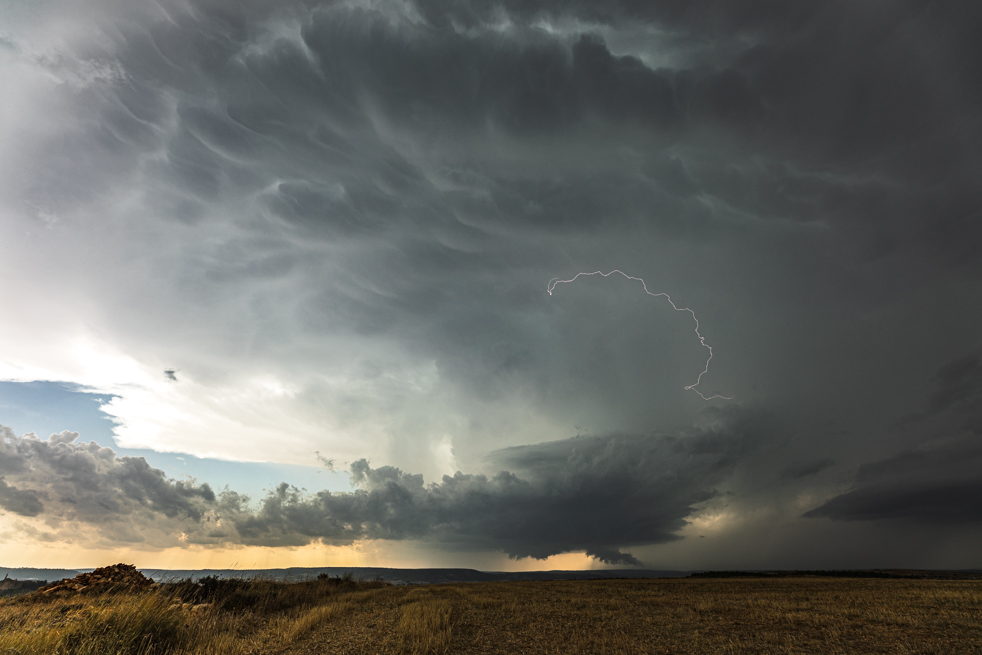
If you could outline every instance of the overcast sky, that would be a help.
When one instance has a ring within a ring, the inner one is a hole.
[[[626,565],[660,568],[978,567],[982,518],[982,5],[976,2],[586,1],[573,2],[156,0],[4,0],[0,7],[0,381],[0,555],[5,565],[101,565],[119,554],[144,565],[248,562],[551,568]]]

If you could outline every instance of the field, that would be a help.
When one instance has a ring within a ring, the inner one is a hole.
[[[35,594],[0,601],[0,651],[3,655],[53,653],[88,655],[242,654],[453,653],[946,653],[982,653],[982,582],[823,578],[634,580],[483,583],[405,586],[331,578],[297,583],[206,580],[204,584],[160,585],[150,591],[49,596]]]

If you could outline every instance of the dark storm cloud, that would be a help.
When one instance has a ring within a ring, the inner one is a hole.
[[[391,281],[413,270],[416,296],[433,298],[447,273],[476,275],[507,262],[508,252],[534,248],[500,236],[619,229],[640,224],[696,240],[727,233],[731,219],[828,223],[843,240],[845,256],[880,257],[899,248],[938,251],[942,267],[974,257],[982,199],[978,187],[980,134],[969,107],[978,107],[976,40],[965,28],[979,12],[971,3],[874,5],[848,2],[809,4],[628,3],[504,3],[493,10],[462,3],[422,3],[415,7],[302,4],[267,13],[252,6],[204,2],[167,6],[167,17],[114,25],[114,84],[87,89],[72,102],[96,129],[71,146],[87,152],[85,168],[55,153],[37,169],[34,203],[55,209],[127,177],[126,166],[158,151],[145,168],[148,198],[169,217],[194,222],[234,197],[254,197],[268,217],[319,241],[373,243],[363,268],[374,287],[396,294]],[[662,67],[646,65],[639,56],[615,54],[600,30],[624,29],[643,24],[695,44],[733,40],[743,47]],[[378,297],[360,291],[347,300],[353,324],[398,323]],[[565,19],[580,19],[582,27],[548,31],[541,23]],[[614,161],[616,149],[634,148],[639,161]],[[327,303],[345,302],[329,289]],[[502,10],[513,24],[501,30]],[[396,315],[418,305],[407,300]]]
[[[612,565],[619,565],[642,566],[645,564],[629,553],[624,553],[615,549],[591,547],[585,551],[586,555],[593,558],[602,563]]]
[[[472,37],[447,28],[433,30],[425,26],[392,28],[379,20],[378,14],[357,12],[344,16],[328,12],[314,14],[312,22],[303,32],[304,43],[316,54],[327,79],[324,83],[341,82],[341,86],[369,93],[391,120],[432,135],[450,130],[484,131],[489,124],[523,135],[538,133],[556,135],[591,116],[607,121],[633,121],[666,130],[682,120],[674,75],[669,71],[652,71],[634,57],[614,57],[600,38],[585,34],[570,44],[540,30],[517,30],[513,34],[487,33]]]
[[[958,409],[966,411],[979,406],[982,394],[982,358],[977,354],[972,353],[954,360],[939,369],[935,378],[938,388],[931,397],[929,405],[930,413],[937,414],[947,410]],[[975,424],[976,429],[982,428],[982,424]]]
[[[32,437],[6,437],[4,448],[32,463],[33,469],[11,477],[35,490],[0,489],[0,500],[7,509],[30,517],[45,513],[97,525],[125,518],[135,533],[144,534],[160,515],[171,519],[194,542],[297,546],[316,540],[346,544],[359,539],[418,540],[440,546],[478,550],[499,549],[516,558],[541,558],[580,550],[606,564],[639,564],[639,559],[619,549],[673,541],[696,505],[720,494],[719,488],[744,457],[776,436],[767,421],[749,412],[712,413],[712,427],[696,428],[670,435],[622,435],[577,438],[498,451],[490,456],[495,465],[510,468],[492,476],[457,473],[430,485],[421,477],[387,465],[373,469],[365,459],[351,464],[351,479],[359,488],[351,493],[323,491],[310,494],[284,483],[260,501],[257,509],[251,509],[246,498],[228,490],[216,497],[208,486],[171,480],[140,458],[118,457],[108,448],[74,443],[77,433],[63,433],[43,442]],[[38,497],[52,500],[44,506]]]
[[[797,479],[812,476],[834,465],[834,461],[829,458],[824,458],[819,460],[793,465],[784,469],[782,476],[787,479]]]
[[[676,436],[630,436],[588,437],[510,449],[492,455],[496,464],[510,468],[492,477],[459,473],[444,477],[440,483],[425,485],[421,476],[408,474],[394,467],[371,468],[364,459],[352,464],[352,480],[362,488],[351,494],[323,492],[308,497],[284,484],[272,496],[265,499],[256,515],[234,520],[239,533],[251,542],[272,543],[301,536],[334,540],[415,538],[460,547],[501,549],[513,557],[543,558],[559,553],[584,550],[607,563],[631,563],[631,556],[619,552],[617,548],[673,541],[695,505],[718,494],[714,486],[723,480],[736,463],[735,454],[748,449],[754,440],[763,438],[753,421],[741,416],[733,425]]]
[[[908,419],[918,431],[930,437],[916,447],[885,459],[861,465],[856,476],[854,489],[833,498],[823,505],[805,514],[809,518],[827,518],[846,521],[871,521],[891,519],[905,519],[934,524],[976,523],[982,520],[982,371],[978,354],[970,354],[959,358],[942,367],[935,377],[938,388],[928,401],[928,412]]]
[[[104,14],[98,38],[75,39],[72,54],[37,54],[12,36],[2,47],[57,81],[32,111],[49,119],[4,151],[0,196],[28,217],[22,251],[39,261],[66,261],[34,295],[67,289],[99,309],[76,308],[80,322],[141,362],[148,352],[182,371],[173,395],[226,374],[228,396],[271,374],[297,405],[260,404],[274,430],[296,415],[316,434],[303,448],[332,453],[325,425],[359,448],[359,421],[385,424],[371,458],[394,466],[353,464],[357,492],[307,494],[284,484],[252,509],[244,497],[169,478],[143,463],[70,439],[5,441],[0,504],[20,515],[77,517],[92,524],[111,516],[162,517],[200,543],[302,544],[312,540],[409,539],[537,557],[580,549],[607,563],[635,563],[622,549],[674,540],[697,504],[709,501],[745,465],[754,467],[753,498],[769,508],[790,487],[806,498],[828,498],[831,477],[856,470],[855,486],[806,516],[848,520],[899,518],[950,524],[977,521],[979,358],[969,355],[943,368],[921,414],[904,423],[902,444],[882,430],[924,396],[919,374],[968,349],[982,327],[974,308],[982,243],[982,39],[982,5],[976,2],[500,2],[165,2]],[[792,433],[779,462],[760,455],[757,439],[774,431],[735,410],[713,428],[674,432],[692,408],[680,394],[692,366],[671,324],[614,296],[620,288],[579,286],[560,298],[544,298],[548,278],[602,267],[627,269],[696,306],[718,351],[704,389],[729,365],[725,394],[762,404]],[[465,471],[429,485],[416,475],[446,433]],[[580,420],[597,436],[501,449],[570,433]],[[251,423],[219,400],[194,417],[229,411],[233,426]],[[232,437],[234,456],[275,440]],[[203,427],[184,448],[221,438]]]
[[[171,182],[156,192],[176,216],[196,217],[230,193],[255,192],[271,215],[318,239],[375,238],[405,253],[405,269],[417,268],[433,255],[413,244],[433,229],[449,230],[496,263],[508,245],[491,235],[501,231],[606,229],[639,220],[670,233],[707,238],[706,221],[749,216],[778,221],[819,222],[835,227],[849,257],[878,258],[899,250],[928,254],[932,265],[955,265],[977,255],[982,197],[978,188],[980,133],[971,107],[979,107],[978,42],[964,26],[979,23],[978,8],[970,3],[877,5],[843,2],[791,6],[705,3],[701,10],[669,4],[502,5],[515,22],[509,30],[492,30],[501,14],[464,5],[420,4],[421,21],[400,18],[392,9],[333,5],[298,10],[299,33],[256,40],[269,16],[219,4],[126,31],[117,56],[128,76],[113,109],[96,110],[113,135],[110,148],[141,152],[168,133],[158,179]],[[697,43],[734,40],[744,47],[670,67],[649,67],[637,56],[612,54],[610,43],[589,27],[556,33],[535,27],[537,21],[581,18],[599,29],[649,24]],[[632,146],[648,152],[640,167],[566,154],[569,143],[602,142],[604,150]],[[508,134],[517,139],[536,139],[538,164],[514,171],[491,155]]]
[[[857,488],[834,498],[820,507],[805,514],[807,518],[826,518],[849,521],[872,521],[890,519],[909,519],[929,523],[968,523],[982,521],[982,473],[982,434],[976,432],[946,443],[929,444],[924,448],[905,452],[894,457],[860,467],[856,480]]]
[[[493,222],[567,229],[586,226],[623,214],[651,214],[641,208],[660,201],[650,184],[632,173],[595,180],[573,170],[567,180],[550,171],[519,175],[489,168],[476,153],[496,140],[495,131],[546,139],[543,154],[555,162],[552,146],[574,128],[601,138],[615,129],[614,142],[632,142],[636,136],[622,134],[633,126],[662,140],[661,148],[678,138],[669,133],[682,127],[691,112],[712,117],[722,88],[740,87],[742,78],[734,71],[694,73],[650,69],[634,56],[614,56],[600,37],[589,33],[559,37],[534,28],[464,34],[450,28],[392,22],[384,11],[329,6],[304,15],[299,35],[250,42],[243,27],[229,28],[226,19],[209,21],[210,12],[173,11],[168,20],[121,28],[117,54],[126,81],[81,97],[82,105],[105,130],[94,141],[76,146],[117,163],[162,147],[167,157],[151,164],[154,200],[176,219],[198,221],[210,205],[238,192],[256,193],[270,214],[320,238],[338,239],[400,228],[454,224],[453,213],[462,203],[491,201]],[[406,153],[394,152],[370,117],[376,109],[414,148],[437,146],[437,172],[457,182],[458,190],[437,191],[419,162]],[[90,178],[94,170],[71,170],[73,180]],[[242,12],[239,22],[263,19]],[[46,174],[68,176],[66,169]]]
[[[555,140],[604,138],[607,147],[641,142],[651,148],[658,181],[716,196],[734,211],[798,220],[829,220],[882,233],[870,247],[880,253],[914,238],[962,245],[980,201],[972,180],[979,164],[970,154],[980,135],[965,107],[978,104],[978,90],[971,84],[974,41],[959,28],[978,11],[965,2],[929,7],[909,4],[883,11],[862,3],[829,3],[785,9],[713,9],[726,18],[706,26],[697,10],[668,10],[656,2],[653,8],[570,6],[514,7],[515,17],[588,16],[607,24],[641,20],[703,40],[742,36],[747,45],[729,58],[674,68],[648,68],[639,57],[614,55],[602,37],[591,32],[554,34],[520,22],[511,29],[462,32],[436,16],[472,15],[465,5],[420,8],[429,24],[394,20],[384,11],[327,5],[300,15],[299,36],[252,40],[269,18],[235,6],[171,12],[168,20],[123,28],[116,56],[126,81],[113,87],[111,98],[90,98],[89,109],[105,128],[95,146],[119,158],[163,145],[168,155],[157,174],[172,185],[160,198],[179,215],[192,215],[236,188],[260,189],[272,214],[329,238],[410,219],[445,220],[453,200],[432,187],[416,163],[390,151],[367,116],[374,107],[417,146],[436,145],[453,175],[489,168],[479,151],[493,141],[491,127],[540,141],[550,166],[560,162]],[[515,178],[492,168],[473,195],[503,200],[496,214],[504,220],[569,228],[629,213],[657,222],[658,211],[640,211],[644,203],[666,207],[664,199],[634,171],[596,182],[559,177],[555,194],[540,187],[557,183],[556,172]],[[682,182],[659,152],[670,146],[696,147]],[[714,152],[700,147],[710,133],[724,141]],[[623,206],[625,188],[638,200]],[[891,157],[870,169],[870,158]],[[97,174],[75,170],[74,180]],[[539,212],[513,210],[538,205]]]

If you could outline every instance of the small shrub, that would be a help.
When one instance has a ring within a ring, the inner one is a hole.
[[[239,591],[249,586],[249,581],[236,578],[223,578],[216,576],[207,576],[194,580],[189,578],[176,583],[172,583],[171,592],[184,603],[198,604],[205,603],[221,603]]]

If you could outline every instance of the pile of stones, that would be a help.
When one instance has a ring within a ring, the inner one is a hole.
[[[132,565],[120,564],[99,568],[91,572],[81,574],[71,579],[64,579],[41,588],[37,591],[43,594],[93,592],[112,590],[137,590],[151,587],[154,583],[152,579],[146,577]]]

